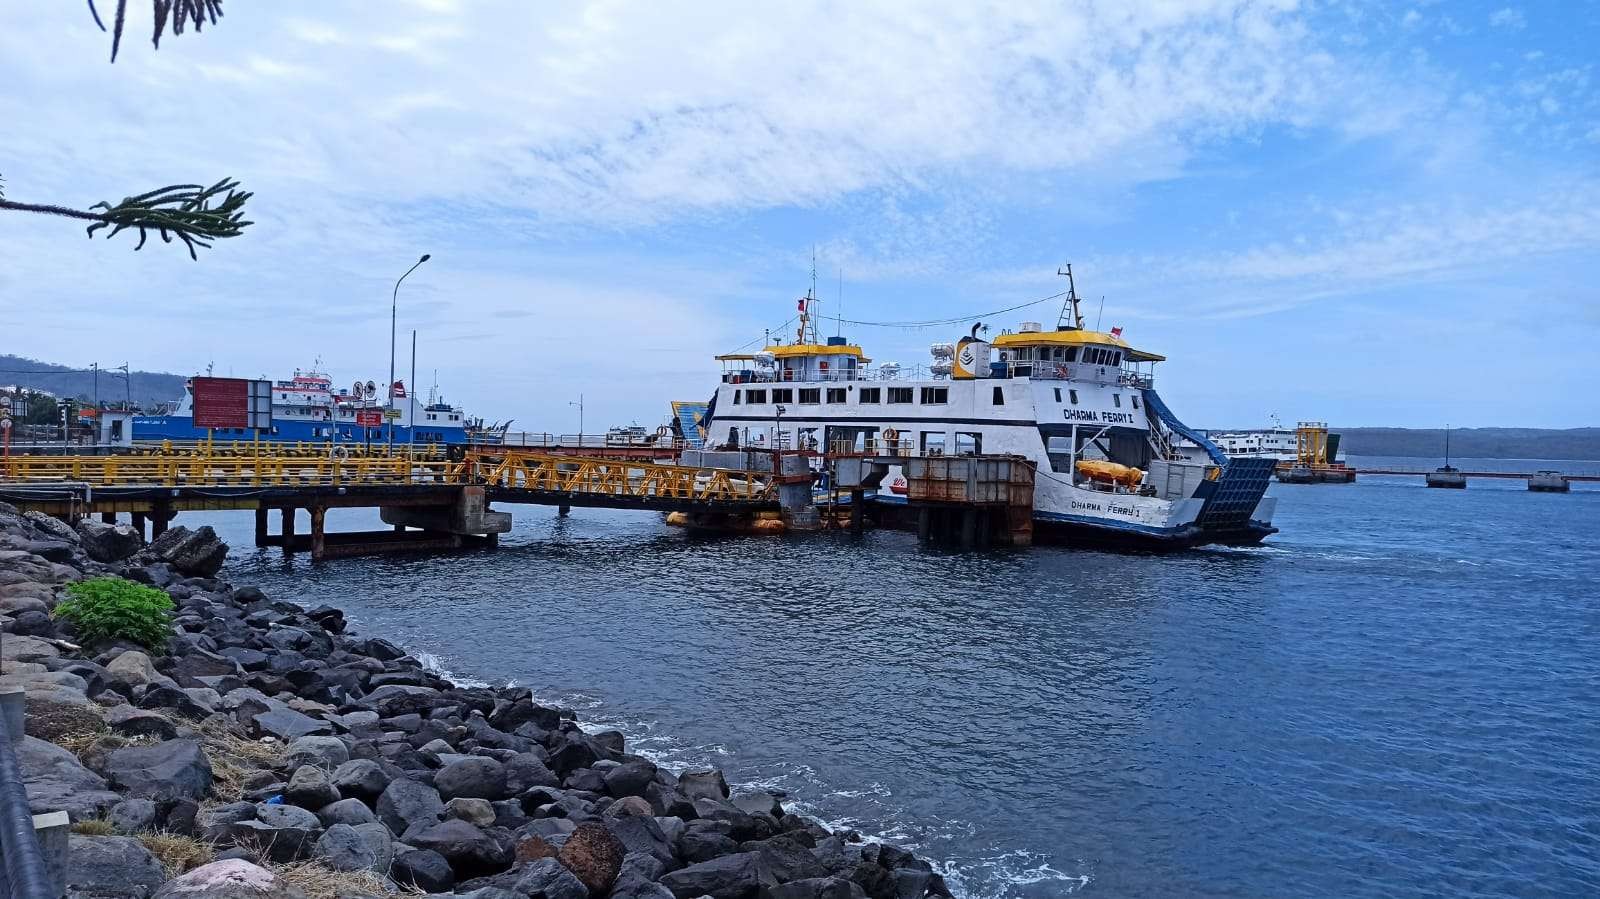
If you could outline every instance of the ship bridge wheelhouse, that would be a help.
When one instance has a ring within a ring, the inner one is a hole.
[[[774,344],[754,354],[727,354],[716,357],[723,365],[722,382],[730,384],[784,382],[851,381],[866,379],[870,359],[865,356],[860,347],[846,343],[842,338],[829,338],[827,344]]]
[[[997,355],[990,364],[989,377],[1070,380],[1144,388],[1152,387],[1154,363],[1166,360],[1164,356],[1134,348],[1116,334],[1080,329],[1060,329],[1052,332],[1026,328],[1015,332],[1007,332],[997,336],[991,343]]]

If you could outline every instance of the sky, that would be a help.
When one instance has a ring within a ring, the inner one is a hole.
[[[1156,387],[1195,426],[1234,427],[1313,418],[1348,425],[1593,427],[1600,414],[1600,3],[1187,0],[1037,2],[537,3],[524,0],[230,0],[218,25],[149,45],[150,4],[133,0],[120,58],[80,3],[0,3],[21,8],[0,31],[0,184],[9,200],[85,207],[171,183],[237,178],[252,192],[250,229],[191,260],[181,247],[87,238],[76,221],[0,211],[0,350],[56,363],[275,377],[320,363],[340,383],[386,376],[393,283],[423,252],[433,255],[398,290],[399,375],[409,378],[409,331],[418,330],[418,381],[477,414],[531,430],[576,431],[581,395],[585,430],[664,421],[670,400],[708,398],[719,373],[713,354],[754,345],[789,319],[816,266],[821,315],[874,323],[962,319],[933,329],[830,323],[880,362],[927,363],[929,343],[952,340],[981,318],[995,329],[1057,318],[1056,300],[992,317],[984,314],[1059,293],[1058,267],[1071,262],[1089,319],[1170,360],[1156,367]]]

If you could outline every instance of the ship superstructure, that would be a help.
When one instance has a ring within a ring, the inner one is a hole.
[[[334,388],[332,378],[317,367],[306,370],[296,369],[291,378],[272,382],[272,428],[258,434],[243,428],[202,429],[194,425],[192,385],[186,383],[185,394],[161,414],[133,417],[134,441],[189,440],[262,440],[312,442],[380,443],[391,440],[395,443],[458,444],[471,440],[480,423],[467,417],[461,408],[448,403],[433,389],[425,400],[410,397],[406,383],[397,380],[392,386],[388,403],[378,398],[379,386],[371,381],[356,381],[351,388]]]
[[[1084,328],[1069,265],[1067,298],[1054,330],[1030,321],[987,339],[980,323],[957,342],[932,345],[930,366],[907,374],[891,362],[875,367],[860,347],[841,337],[819,338],[812,320],[813,293],[799,300],[799,325],[791,342],[774,342],[755,353],[722,355],[723,377],[702,419],[708,444],[873,455],[1005,454],[1023,457],[1036,467],[1034,517],[1038,535],[1162,548],[1210,543],[1254,543],[1270,533],[1274,500],[1263,496],[1275,460],[1230,460],[1216,445],[1175,418],[1154,389],[1154,367],[1165,357],[1129,345],[1118,328],[1105,332]],[[1187,459],[1174,443],[1186,439],[1205,450],[1202,460]],[[874,501],[894,502],[892,475]]]

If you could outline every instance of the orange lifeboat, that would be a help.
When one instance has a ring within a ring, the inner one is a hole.
[[[1144,472],[1140,469],[1115,463],[1096,460],[1080,460],[1075,464],[1079,473],[1093,480],[1121,484],[1130,487],[1135,487],[1143,480]]]

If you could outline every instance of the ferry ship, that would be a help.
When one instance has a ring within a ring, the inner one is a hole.
[[[394,443],[460,444],[475,440],[492,442],[496,433],[504,433],[505,426],[484,427],[481,420],[468,419],[461,408],[447,404],[434,388],[425,402],[411,402],[405,382],[398,380],[392,385],[392,413],[385,417],[386,405],[378,400],[378,384],[357,381],[352,387],[335,389],[327,372],[296,369],[291,379],[272,382],[272,427],[258,434],[247,428],[204,429],[194,425],[192,382],[186,382],[185,394],[160,414],[133,417],[134,442],[205,440],[230,441],[258,439],[280,441],[371,443],[389,442],[392,422]]]
[[[1177,419],[1154,389],[1154,366],[1166,357],[1129,345],[1117,327],[1108,332],[1085,329],[1069,265],[1069,287],[1057,326],[1050,331],[1031,321],[987,339],[981,322],[956,343],[933,344],[927,371],[904,372],[892,362],[874,367],[861,348],[842,337],[818,338],[813,320],[814,291],[801,299],[794,341],[772,343],[757,353],[720,355],[724,373],[700,421],[707,443],[729,447],[766,447],[885,456],[1007,453],[1034,463],[1034,539],[1165,549],[1208,544],[1255,544],[1276,531],[1271,522],[1275,500],[1264,495],[1277,460],[1270,458],[1229,458],[1214,442]],[[905,502],[894,490],[902,475],[894,465],[873,502]],[[1203,450],[1203,459],[1187,459],[1175,444],[1184,439]]]
[[[1246,458],[1269,457],[1281,463],[1292,463],[1298,460],[1299,448],[1296,429],[1283,427],[1274,414],[1270,428],[1222,431],[1205,431],[1207,437],[1230,458]],[[1339,448],[1339,434],[1328,434],[1330,461],[1342,461],[1342,452]],[[1184,449],[1198,449],[1186,445]]]

